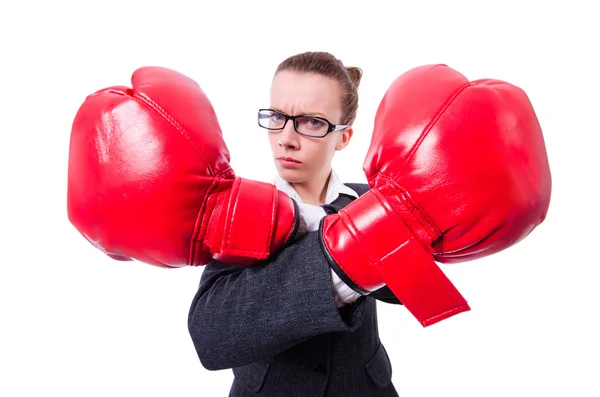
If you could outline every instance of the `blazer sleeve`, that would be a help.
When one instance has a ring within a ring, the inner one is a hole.
[[[217,370],[235,367],[266,359],[310,338],[322,333],[352,331],[361,324],[365,310],[366,297],[361,297],[355,302],[338,310],[335,304],[329,265],[319,245],[318,232],[314,231],[280,251],[266,263],[252,266],[232,265],[213,260],[203,270],[199,288],[192,302],[188,318],[188,328],[194,345],[202,365],[208,370]]]

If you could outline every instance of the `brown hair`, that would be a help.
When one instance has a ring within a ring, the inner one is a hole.
[[[305,52],[290,57],[281,62],[276,70],[275,75],[279,72],[285,70],[303,73],[314,73],[329,77],[339,82],[342,88],[342,96],[341,100],[342,112],[341,124],[352,124],[355,120],[358,107],[358,87],[362,77],[362,70],[357,67],[346,67],[341,61],[331,54],[327,52]]]

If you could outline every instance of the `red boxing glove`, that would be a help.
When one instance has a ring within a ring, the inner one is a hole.
[[[297,204],[273,185],[236,177],[229,163],[230,159],[215,112],[209,100],[195,81],[175,71],[158,67],[142,67],[132,74],[132,88],[118,86],[106,88],[88,96],[78,111],[72,127],[68,169],[68,217],[77,230],[95,246],[114,259],[135,260],[162,267],[203,266],[213,257],[223,261],[250,264],[267,257],[295,237],[299,221]]]
[[[444,65],[427,65],[412,69],[398,77],[389,88],[378,109],[371,144],[363,167],[372,189],[339,212],[324,219],[322,227],[323,242],[333,267],[347,283],[359,291],[371,292],[385,284],[423,325],[427,326],[470,309],[466,301],[434,262],[461,262],[494,254],[519,242],[546,218],[551,194],[551,177],[543,135],[534,110],[527,96],[520,88],[503,81],[486,79],[470,82],[460,73]]]

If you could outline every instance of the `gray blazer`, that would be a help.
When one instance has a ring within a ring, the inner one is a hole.
[[[208,370],[233,369],[234,379],[229,396],[256,396],[291,397],[342,396],[346,397],[375,396],[398,396],[391,381],[392,367],[385,349],[379,338],[376,305],[376,299],[389,303],[401,304],[386,287],[339,309],[335,305],[329,264],[320,247],[318,231],[314,231],[275,254],[264,264],[252,266],[230,265],[214,260],[205,266],[202,272],[199,289],[194,298],[189,312],[188,325],[190,334],[201,363]],[[342,194],[330,205],[323,206],[329,214],[350,203],[354,197]],[[362,196],[369,188],[367,184],[346,184]]]

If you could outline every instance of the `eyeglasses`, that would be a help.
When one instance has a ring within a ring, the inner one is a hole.
[[[321,117],[301,115],[296,116],[292,116],[270,109],[260,109],[258,113],[258,123],[260,127],[270,130],[283,130],[289,120],[293,120],[294,128],[297,133],[310,137],[321,138],[332,132],[341,130],[350,126],[348,125],[335,125],[331,123],[326,119]]]

